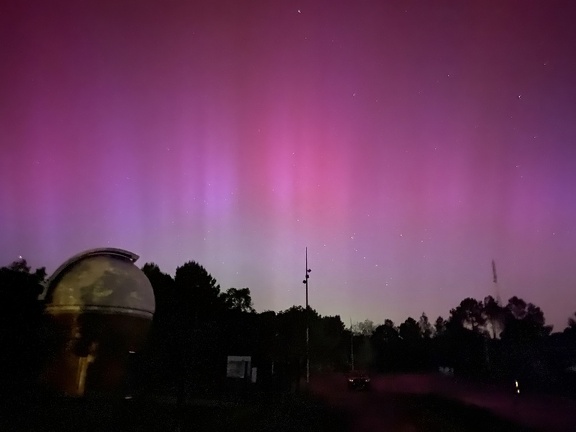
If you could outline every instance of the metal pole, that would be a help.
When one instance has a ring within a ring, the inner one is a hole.
[[[310,373],[309,337],[309,314],[308,291],[308,286],[309,274],[311,271],[308,267],[307,252],[307,248],[306,246],[305,266],[306,264],[305,280],[303,281],[305,285],[306,289],[306,312],[305,310],[306,316],[306,383],[309,384]]]

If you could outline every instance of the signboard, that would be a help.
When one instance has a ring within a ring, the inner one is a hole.
[[[240,378],[242,379],[249,378],[251,374],[251,356],[227,356],[227,377],[232,378]]]

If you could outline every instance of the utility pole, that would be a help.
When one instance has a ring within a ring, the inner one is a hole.
[[[501,301],[498,283],[495,260],[492,260],[492,266],[493,280],[494,288],[496,296],[496,300],[499,306],[500,304],[501,306]]]
[[[312,270],[308,268],[307,249],[306,246],[305,259],[305,278],[303,282],[306,288],[306,312],[305,310],[306,318],[306,383],[309,384],[310,372],[309,336],[309,313],[308,290],[309,286],[308,282],[309,278],[309,274]]]

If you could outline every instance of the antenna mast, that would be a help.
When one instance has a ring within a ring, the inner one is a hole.
[[[306,248],[305,264],[306,266],[305,278],[303,282],[306,288],[306,312],[305,310],[306,318],[306,383],[309,384],[310,374],[310,365],[309,334],[309,315],[308,292],[308,286],[309,274],[312,270],[308,268],[307,247]]]
[[[493,282],[496,296],[496,300],[499,306],[501,304],[501,300],[499,290],[497,276],[495,260],[493,258],[492,263]]]

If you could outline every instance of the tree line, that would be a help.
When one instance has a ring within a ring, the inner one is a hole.
[[[147,346],[134,362],[131,381],[143,389],[160,392],[177,392],[179,397],[223,391],[229,384],[226,375],[227,355],[251,356],[253,366],[258,368],[258,385],[278,390],[294,390],[303,380],[307,352],[312,373],[365,369],[377,373],[442,372],[477,379],[505,382],[521,381],[527,389],[569,392],[575,388],[576,342],[576,312],[568,321],[567,327],[561,332],[553,333],[540,307],[514,296],[504,304],[490,296],[482,300],[466,298],[450,311],[447,318],[439,317],[431,322],[425,312],[417,319],[410,317],[398,325],[386,318],[379,326],[368,320],[347,327],[339,316],[323,316],[313,309],[293,306],[283,311],[255,312],[249,288],[231,288],[222,290],[216,279],[199,263],[191,260],[178,267],[173,277],[153,263],[147,263],[141,268],[151,282],[155,294],[156,308]],[[22,386],[22,382],[32,384],[42,362],[42,301],[38,299],[46,279],[45,268],[32,271],[26,260],[20,260],[0,269],[0,345],[4,354],[0,370],[4,390]],[[309,326],[309,351],[304,337]]]

